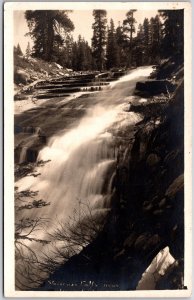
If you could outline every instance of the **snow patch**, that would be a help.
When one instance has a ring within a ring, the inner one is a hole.
[[[152,261],[148,268],[147,268],[143,274],[141,279],[138,284],[136,290],[154,290],[157,282],[166,272],[167,270],[175,261],[174,257],[170,254],[169,247],[166,247],[160,251],[155,257]]]
[[[146,103],[147,101],[147,99],[143,98],[142,97],[139,101],[139,103]]]

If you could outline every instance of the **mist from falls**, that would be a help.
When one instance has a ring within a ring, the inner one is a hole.
[[[25,218],[45,217],[49,220],[45,225],[43,230],[37,231],[38,239],[46,239],[46,232],[52,232],[56,227],[57,220],[64,223],[79,209],[80,201],[86,205],[86,209],[94,216],[105,217],[111,207],[110,198],[110,186],[109,182],[113,179],[109,171],[112,166],[113,170],[116,163],[116,149],[114,143],[114,136],[116,136],[117,131],[129,125],[133,125],[141,120],[141,116],[133,112],[129,112],[129,101],[133,100],[133,92],[137,81],[144,79],[152,72],[152,67],[146,67],[133,70],[127,75],[112,83],[105,90],[98,93],[94,96],[86,98],[86,101],[90,101],[97,100],[95,105],[88,108],[86,115],[81,119],[78,125],[68,131],[62,131],[57,135],[52,137],[49,141],[47,146],[41,150],[38,156],[38,160],[51,161],[36,170],[42,175],[36,177],[28,176],[23,178],[16,183],[20,191],[29,189],[33,191],[38,191],[39,198],[48,202],[51,204],[40,209],[35,208],[21,212]],[[33,243],[34,250],[39,250],[43,251],[44,245],[37,243]],[[86,210],[85,215],[88,215]]]

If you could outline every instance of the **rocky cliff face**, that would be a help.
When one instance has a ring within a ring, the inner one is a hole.
[[[157,280],[155,289],[183,289],[184,245],[184,85],[181,75],[177,82],[177,87],[174,93],[166,96],[162,95],[148,99],[145,105],[131,107],[136,111],[141,111],[144,115],[144,120],[137,124],[133,143],[125,146],[130,149],[127,161],[123,165],[123,159],[118,159],[115,177],[112,186],[113,191],[112,202],[112,209],[105,227],[98,237],[79,254],[73,257],[56,271],[44,284],[40,289],[47,290],[135,290],[143,273],[157,254],[168,245],[171,255],[176,259],[176,264],[171,267],[166,274]]]

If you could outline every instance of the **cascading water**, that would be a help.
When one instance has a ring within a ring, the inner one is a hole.
[[[19,158],[19,164],[20,164],[26,161],[27,151],[33,144],[35,140],[39,135],[41,132],[41,131],[40,127],[36,127],[28,126],[30,127],[25,127],[23,128],[23,132],[27,134],[33,134],[25,138],[25,144],[22,146]]]
[[[106,215],[107,211],[111,208],[110,199],[109,195],[114,174],[114,167],[112,173],[108,174],[109,169],[114,166],[116,158],[115,152],[114,137],[119,129],[129,125],[133,125],[142,119],[138,114],[132,112],[128,112],[124,109],[130,97],[133,99],[132,95],[137,81],[145,78],[152,72],[152,67],[146,67],[142,68],[138,68],[114,83],[105,90],[94,96],[97,100],[95,105],[88,109],[86,116],[82,118],[79,124],[67,132],[61,132],[56,136],[52,137],[46,147],[39,152],[38,160],[51,161],[46,164],[37,170],[41,175],[37,177],[26,177],[20,180],[16,184],[20,191],[29,189],[33,191],[39,191],[40,198],[51,204],[40,209],[34,208],[27,211],[23,210],[21,214],[23,218],[35,218],[43,216],[49,220],[45,225],[43,230],[38,230],[37,239],[47,239],[47,232],[51,233],[56,227],[56,220],[65,223],[79,208],[80,201],[85,204],[90,214],[101,217]],[[39,254],[44,251],[44,244],[31,241],[30,247]],[[108,180],[107,187],[103,187],[108,175]],[[86,101],[93,101],[94,95],[91,99],[87,97]],[[89,213],[86,211],[85,216]]]
[[[24,161],[25,163],[26,158],[27,146],[23,146],[21,152],[20,153],[19,164],[23,163]]]

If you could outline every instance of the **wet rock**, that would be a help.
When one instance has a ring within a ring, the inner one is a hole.
[[[135,137],[135,141],[133,146],[131,152],[132,157],[138,160],[139,160],[143,159],[146,153],[146,151],[148,147],[149,140],[154,128],[154,124],[148,121],[140,131],[139,130]]]
[[[123,244],[124,248],[130,248],[133,244],[136,239],[137,235],[136,233],[132,233],[129,237],[126,238]]]
[[[147,201],[146,200],[143,204],[143,211],[148,212],[152,210],[154,206],[153,203],[151,203]]]
[[[176,240],[177,236],[179,232],[178,232],[180,228],[179,228],[178,224],[175,224],[171,231],[171,236],[172,240]]]
[[[173,160],[175,160],[177,156],[179,153],[179,151],[178,150],[174,150],[172,151],[166,155],[164,159],[164,163],[168,164],[169,163]]]
[[[161,208],[164,207],[167,201],[167,200],[168,199],[164,198],[159,202],[158,206]]]
[[[142,249],[146,242],[148,237],[148,234],[146,233],[141,235],[136,239],[134,246],[136,250],[142,250]]]
[[[114,261],[116,261],[120,260],[124,257],[125,253],[125,249],[123,249],[117,253],[114,257],[114,259],[113,257]]]
[[[179,176],[182,172],[184,168],[184,152],[182,146],[180,149],[171,151],[172,152],[167,153],[167,154],[165,157],[163,163],[164,161],[165,168],[167,168],[167,170],[171,170],[170,174],[169,171],[166,178],[166,179],[169,178],[168,185],[167,185],[168,187],[170,183],[171,185],[172,179],[173,178],[175,178]],[[175,167],[176,165],[176,169]]]
[[[173,198],[176,194],[177,193],[183,189],[184,185],[184,174],[182,174],[176,178],[168,188],[165,194],[165,196],[169,198]]]
[[[161,159],[160,158],[157,154],[151,153],[148,157],[146,161],[146,164],[150,167],[152,167],[156,165],[160,162]]]
[[[153,214],[153,215],[158,216],[162,215],[164,211],[163,209],[158,209],[154,211]]]
[[[144,247],[143,245],[143,250],[146,251],[147,251],[154,248],[154,247],[158,245],[161,239],[160,238],[158,234],[155,234],[153,235],[149,238],[148,239],[145,243]]]
[[[167,174],[167,169],[162,169],[161,172],[161,176],[165,176],[166,172]]]
[[[46,135],[42,134],[40,136],[39,134],[39,139],[41,143],[46,144],[47,140],[47,139]]]

